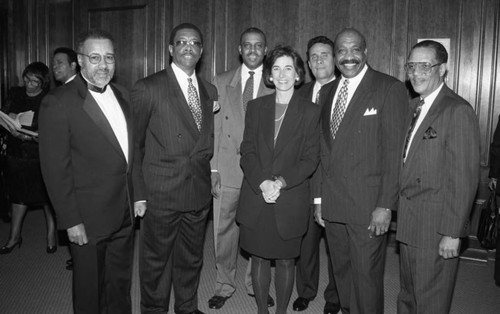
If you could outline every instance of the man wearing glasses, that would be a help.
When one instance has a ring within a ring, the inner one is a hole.
[[[405,68],[413,89],[419,96],[411,101],[411,115],[408,120],[408,129],[401,164],[400,186],[397,231],[396,239],[400,242],[401,288],[398,298],[398,313],[449,313],[454,289],[459,258],[460,238],[466,236],[468,220],[475,196],[479,178],[479,128],[476,115],[472,107],[444,84],[448,55],[445,48],[438,42],[427,40],[415,45],[412,49]]]
[[[115,68],[114,46],[110,35],[103,31],[95,30],[82,35],[77,42],[78,62],[81,67],[81,75],[47,95],[42,102],[39,119],[41,168],[50,198],[57,213],[58,227],[67,230],[73,262],[73,301],[74,313],[131,313],[131,301],[130,294],[133,250],[133,230],[134,216],[145,214],[140,210],[134,211],[132,189],[132,134],[131,111],[126,92],[123,88],[111,83]]]
[[[173,285],[175,299],[174,312],[181,314],[200,314],[198,307],[197,292],[203,258],[203,251],[206,222],[211,202],[211,184],[210,161],[213,155],[214,137],[214,128],[213,105],[217,98],[217,92],[215,87],[197,75],[195,69],[203,51],[203,38],[200,30],[193,24],[186,23],[176,26],[171,32],[169,46],[172,63],[163,70],[138,81],[135,85],[131,96],[135,121],[135,153],[134,176],[138,183],[133,187],[144,201],[139,205],[147,210],[141,229],[140,273],[141,281],[141,313],[167,313],[169,309],[170,292]]]

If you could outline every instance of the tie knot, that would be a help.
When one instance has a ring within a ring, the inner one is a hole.
[[[252,77],[254,77],[252,76],[256,73],[254,71],[250,71],[248,72],[251,78]]]
[[[192,84],[192,78],[188,78],[188,83],[191,84]]]
[[[349,84],[349,80],[347,79],[345,79],[343,85],[346,86]]]

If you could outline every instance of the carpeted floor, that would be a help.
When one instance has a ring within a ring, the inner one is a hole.
[[[50,255],[45,252],[45,222],[42,210],[30,210],[26,218],[23,229],[23,244],[20,250],[16,248],[10,255],[0,255],[0,314],[45,314],[72,313],[71,298],[71,272],[65,269],[65,262],[69,255],[66,247],[60,247],[55,254]],[[462,260],[461,261],[451,314],[488,314],[499,313],[500,305],[500,288],[496,287],[492,279],[493,263],[470,262]],[[237,277],[239,288],[221,310],[210,310],[207,305],[207,300],[212,296],[215,276],[211,222],[208,222],[204,264],[199,290],[199,309],[208,314],[245,314],[256,313],[256,306],[254,300],[246,295],[243,282],[243,277],[247,262],[241,257],[239,261]],[[385,278],[385,313],[396,313],[396,299],[399,288],[399,274],[398,257],[393,244],[388,248]],[[322,292],[326,284],[325,252],[322,246],[321,257],[321,272],[320,293],[303,314],[321,314],[324,306]],[[131,291],[134,313],[139,313],[139,293],[137,263],[137,245],[136,247],[133,286]],[[8,236],[9,225],[0,221],[0,246],[4,244]],[[291,308],[291,304],[297,296],[294,290],[289,308],[289,314],[295,313]],[[274,308],[269,312],[274,313]]]

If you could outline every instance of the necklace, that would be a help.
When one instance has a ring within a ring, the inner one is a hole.
[[[278,122],[279,120],[279,124],[276,133],[274,137],[274,141],[275,143],[278,136],[284,119],[283,119],[285,114],[286,114],[288,107],[288,102],[285,107],[285,109],[282,115],[277,119],[275,119],[275,122]]]

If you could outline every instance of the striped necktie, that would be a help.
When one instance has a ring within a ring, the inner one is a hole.
[[[347,101],[348,93],[348,88],[349,80],[345,79],[339,92],[333,113],[330,122],[330,128],[331,134],[333,139],[335,139],[336,134],[345,113]]]

